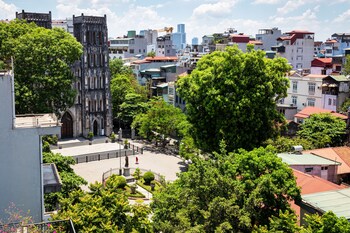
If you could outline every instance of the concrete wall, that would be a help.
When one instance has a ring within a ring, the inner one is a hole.
[[[8,75],[4,76],[0,75],[0,97],[1,101],[0,122],[0,172],[1,170],[0,182],[1,186],[0,191],[0,220],[6,221],[7,217],[4,210],[8,208],[11,203],[14,203],[16,207],[26,213],[30,210],[30,214],[35,222],[42,221],[43,211],[43,190],[41,165],[42,161],[41,148],[41,135],[50,134],[60,134],[60,127],[48,128],[14,128],[12,119],[13,119],[14,106],[13,105],[14,98],[11,92],[12,86],[12,77]]]
[[[294,169],[305,173],[311,175],[317,176],[322,178],[321,175],[321,167],[328,167],[327,174],[327,180],[336,183],[337,181],[337,166],[335,165],[313,165],[290,165],[290,167]],[[310,172],[305,172],[305,168],[312,168],[314,169]]]

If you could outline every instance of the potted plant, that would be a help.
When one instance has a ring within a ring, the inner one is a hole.
[[[109,137],[112,143],[114,143],[116,140],[116,136],[114,132],[112,132]]]
[[[124,140],[124,149],[128,149],[128,140]]]
[[[91,142],[93,139],[94,135],[92,131],[89,131],[87,135],[87,137]]]

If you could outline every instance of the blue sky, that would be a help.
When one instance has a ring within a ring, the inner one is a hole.
[[[124,0],[7,0],[0,0],[0,19],[14,19],[16,11],[20,10],[39,12],[52,12],[53,19],[62,19],[83,13],[87,15],[107,15],[109,37],[115,37],[125,35],[127,30],[158,29],[169,26],[176,28],[177,24],[182,23],[186,24],[187,40],[189,44],[194,36],[201,38],[203,35],[224,31],[228,28],[234,28],[240,32],[250,35],[255,35],[260,28],[267,28],[278,27],[284,32],[294,30],[307,30],[315,32],[315,40],[324,40],[328,38],[335,32],[350,32],[350,0],[223,0]]]

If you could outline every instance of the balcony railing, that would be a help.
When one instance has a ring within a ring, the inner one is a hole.
[[[55,232],[76,233],[74,226],[74,225],[71,219],[67,219],[69,220],[59,220],[47,222],[35,223],[30,224],[16,223],[11,223],[0,225],[0,232],[11,232],[22,233],[33,232],[42,233]]]

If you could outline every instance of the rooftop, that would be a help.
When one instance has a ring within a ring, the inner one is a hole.
[[[342,147],[325,148],[306,151],[305,152],[313,154],[320,156],[324,158],[330,159],[338,162],[342,164],[338,167],[338,174],[345,174],[350,173],[350,148],[345,146]]]
[[[316,155],[303,153],[303,154],[282,153],[280,153],[276,155],[281,158],[283,162],[287,163],[289,165],[340,165],[340,163],[336,161],[324,158]]]
[[[15,127],[18,128],[27,128],[46,127],[50,127],[59,126],[60,124],[55,114],[26,114],[24,115],[16,115],[15,122]]]
[[[342,114],[338,113],[337,113],[331,110],[314,107],[308,106],[293,116],[298,118],[302,118],[304,119],[309,117],[313,114],[325,113],[329,113],[334,116],[346,120],[347,118],[348,117]]]
[[[339,217],[345,217],[346,219],[350,219],[350,188],[346,188],[348,189],[337,190],[322,192],[311,194],[302,195],[302,203],[313,207],[321,211],[322,212],[332,211],[333,213]]]

